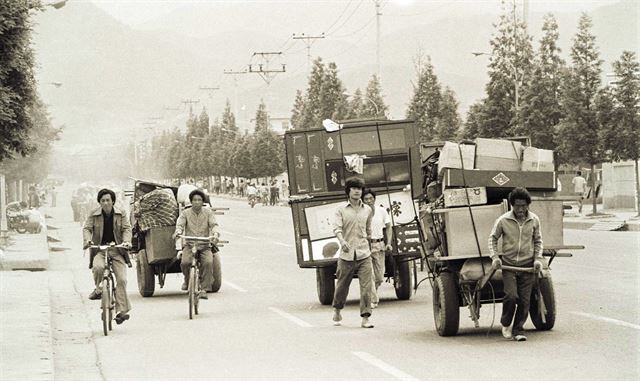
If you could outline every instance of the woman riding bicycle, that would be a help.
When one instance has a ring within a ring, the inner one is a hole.
[[[127,247],[131,247],[132,230],[127,213],[113,206],[116,199],[116,193],[109,189],[101,189],[98,193],[97,199],[101,206],[90,213],[83,227],[83,249],[87,248],[94,243],[102,245],[107,245],[113,242]],[[116,287],[115,298],[117,314],[115,318],[116,323],[120,324],[129,318],[130,304],[126,291],[127,279],[126,269],[129,262],[127,251],[118,249],[111,252],[113,269],[116,279]],[[105,258],[105,252],[92,253],[90,263],[96,288],[88,297],[92,300],[101,300],[101,289],[98,288],[103,278]]]
[[[182,250],[181,267],[184,277],[184,281],[181,288],[185,292],[188,288],[188,280],[192,257],[191,245],[196,245],[201,254],[201,264],[200,273],[202,274],[201,285],[202,292],[199,297],[202,299],[208,299],[206,292],[211,286],[213,282],[213,258],[214,254],[211,249],[211,245],[218,242],[219,233],[217,231],[217,224],[213,210],[209,208],[203,208],[205,197],[204,191],[197,189],[189,193],[189,199],[192,205],[191,208],[183,210],[176,222],[176,229],[173,235],[174,239],[183,234],[188,236],[205,237],[213,237],[209,244],[195,243],[186,242]]]

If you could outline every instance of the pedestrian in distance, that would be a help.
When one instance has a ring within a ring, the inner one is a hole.
[[[269,191],[269,197],[270,195],[269,203],[271,206],[275,206],[277,202],[278,194],[277,180],[272,180],[270,184]]]
[[[263,182],[261,185],[260,189],[261,197],[263,204],[263,206],[267,206],[268,205],[269,197],[269,187]]]
[[[28,192],[28,207],[31,209],[36,209],[40,207],[40,197],[39,197],[35,187],[34,186],[30,186]]]
[[[333,319],[334,325],[341,325],[342,318],[341,311],[344,307],[354,274],[358,275],[360,290],[360,314],[362,318],[361,327],[366,328],[374,328],[370,318],[372,312],[371,303],[371,294],[373,271],[370,246],[372,209],[362,201],[362,195],[364,188],[364,182],[356,177],[346,181],[345,192],[348,197],[348,202],[336,209],[333,231],[341,246],[337,266],[337,282],[332,305],[334,310]]]
[[[192,207],[187,209],[184,209],[178,218],[176,224],[176,229],[173,235],[174,240],[184,233],[186,236],[205,237],[212,237],[209,243],[186,243],[182,250],[180,267],[184,276],[184,280],[181,289],[185,292],[188,288],[188,280],[193,254],[191,249],[193,245],[197,245],[197,248],[201,250],[201,266],[200,271],[201,277],[200,281],[201,285],[200,299],[208,299],[206,290],[210,289],[214,281],[213,274],[213,260],[214,256],[219,254],[212,252],[212,246],[218,242],[219,234],[217,231],[218,226],[213,209],[203,207],[206,197],[204,192],[198,188],[190,192],[189,197]]]
[[[384,280],[386,253],[392,251],[392,222],[387,210],[380,206],[375,206],[376,194],[372,189],[367,189],[363,191],[362,201],[372,209],[371,230],[371,236],[370,240],[373,271],[372,294],[372,300],[371,302],[372,308],[376,308],[379,303],[378,289]]]
[[[116,195],[114,191],[105,188],[99,191],[97,197],[100,207],[92,211],[85,221],[83,228],[83,250],[94,244],[107,245],[113,243],[127,247],[131,246],[132,231],[129,219],[126,212],[114,206]],[[112,259],[113,271],[116,279],[115,306],[117,313],[115,319],[118,325],[128,319],[131,306],[126,292],[127,282],[127,265],[130,263],[126,249],[119,249],[108,252]],[[90,257],[90,266],[92,270],[94,281],[96,287],[89,296],[90,300],[101,300],[101,290],[99,286],[102,281],[104,272],[105,252],[94,253]]]
[[[572,183],[574,186],[574,194],[579,197],[578,203],[579,207],[579,213],[583,213],[582,212],[583,201],[586,193],[586,185],[587,181],[582,175],[582,171],[577,171],[576,176],[572,179]]]
[[[514,188],[507,197],[512,210],[499,217],[495,222],[489,237],[489,248],[494,268],[500,268],[503,262],[509,266],[528,268],[534,267],[536,273],[519,272],[503,269],[502,273],[504,290],[501,321],[503,336],[507,339],[514,339],[519,342],[527,339],[523,332],[523,327],[528,317],[531,295],[536,276],[542,269],[542,259],[543,244],[541,233],[540,221],[537,215],[528,210],[531,200],[529,193],[525,188]],[[502,237],[502,258],[499,257],[498,240]]]

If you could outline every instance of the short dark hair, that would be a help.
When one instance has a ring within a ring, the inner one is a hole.
[[[368,189],[363,190],[362,196],[363,200],[364,198],[367,194],[371,194],[374,198],[375,200],[376,196],[376,193],[370,188],[366,188]]]
[[[202,198],[203,202],[206,200],[206,197],[204,192],[203,191],[199,189],[194,189],[196,190],[191,191],[189,195],[189,199],[191,203],[192,202],[194,196],[198,195]]]
[[[577,176],[581,176],[582,174],[582,172],[581,171],[577,171]]]
[[[531,204],[531,197],[529,193],[525,188],[524,188],[519,187],[515,188],[509,193],[508,198],[509,204],[513,206],[516,200],[525,200],[527,204],[527,205]]]
[[[116,198],[115,192],[109,189],[105,188],[102,188],[98,193],[97,197],[97,201],[100,202],[101,198],[106,194],[108,194],[111,196],[112,202],[114,202],[115,204]]]
[[[353,177],[346,180],[345,188],[345,192],[348,196],[351,188],[359,188],[362,190],[366,189],[365,188],[365,184],[363,180],[362,179]]]

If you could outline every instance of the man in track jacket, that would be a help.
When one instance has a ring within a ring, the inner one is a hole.
[[[537,273],[516,272],[503,269],[502,274],[505,294],[501,319],[502,333],[505,338],[523,342],[527,339],[523,334],[523,326],[528,317],[531,295],[536,275],[542,268],[542,256],[543,244],[541,235],[540,222],[538,216],[528,210],[531,198],[527,190],[523,188],[516,188],[507,196],[512,210],[502,215],[496,220],[489,238],[489,247],[494,267],[500,268],[504,261],[504,265],[527,268],[534,267]],[[498,241],[502,237],[501,260],[499,256]]]

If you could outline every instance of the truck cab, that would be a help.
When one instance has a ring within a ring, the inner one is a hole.
[[[333,232],[333,220],[337,207],[347,201],[344,189],[346,178],[357,177],[363,179],[367,188],[371,188],[377,193],[376,204],[386,209],[391,217],[393,228],[392,252],[386,254],[385,278],[392,280],[397,298],[405,300],[411,297],[413,285],[412,267],[415,275],[415,260],[421,256],[417,207],[412,199],[409,185],[411,176],[409,148],[417,142],[417,131],[413,122],[406,120],[366,120],[342,122],[338,131],[328,131],[324,128],[286,131],[285,143],[291,197],[289,201],[292,214],[298,267],[315,269],[319,302],[325,306],[332,302],[335,286],[335,274],[340,246]]]

